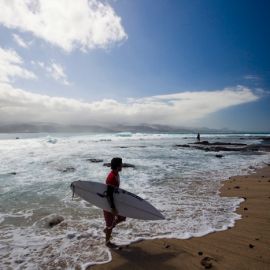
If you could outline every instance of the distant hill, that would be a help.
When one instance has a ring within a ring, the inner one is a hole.
[[[110,126],[88,125],[64,125],[52,123],[27,123],[23,124],[12,124],[0,125],[0,133],[39,133],[43,132],[58,133],[64,133],[87,132],[101,133],[118,132],[137,132],[156,133],[154,132],[171,133],[173,132],[178,133],[198,133],[196,132],[205,133],[232,133],[237,132],[232,130],[224,129],[210,129],[205,127],[201,128],[171,127],[173,126],[159,125],[150,125],[146,124],[136,125],[118,125]]]

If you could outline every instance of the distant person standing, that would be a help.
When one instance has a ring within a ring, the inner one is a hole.
[[[197,136],[197,141],[200,142],[200,133],[198,133]]]

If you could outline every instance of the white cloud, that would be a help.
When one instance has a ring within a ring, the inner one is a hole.
[[[22,39],[19,35],[15,34],[12,35],[14,40],[20,47],[27,48],[29,47],[30,43],[28,43]]]
[[[63,85],[68,85],[70,84],[67,79],[67,77],[62,66],[63,65],[58,64],[54,62],[52,62],[48,67],[47,65],[46,69],[50,76],[55,80],[59,82],[65,84]]]
[[[245,74],[244,79],[254,81],[260,81],[261,79],[262,78],[257,75],[253,75],[249,74],[251,75],[246,75]]]
[[[14,50],[8,49],[4,49],[0,47],[0,82],[3,82],[7,83],[11,82],[11,79],[17,77],[25,79],[36,79],[36,77],[34,73],[22,67],[23,63],[22,59],[21,58]]]
[[[17,29],[23,31],[30,32],[35,36],[51,44],[59,47],[68,52],[76,48],[84,50],[95,48],[105,48],[109,46],[113,43],[125,40],[127,36],[121,23],[121,18],[117,15],[113,9],[108,3],[97,0],[33,0],[22,0],[18,1],[12,0],[0,0],[0,24],[12,29]]]
[[[45,68],[45,63],[40,61],[37,62],[37,63],[39,67],[44,68]]]
[[[107,99],[95,102],[83,102],[75,99],[71,99],[60,97],[52,97],[45,95],[35,94],[19,89],[15,89],[11,86],[6,84],[2,84],[0,89],[0,122],[21,122],[42,121],[66,124],[115,124],[119,123],[138,124],[144,123],[153,124],[182,125],[189,126],[204,118],[210,114],[229,107],[257,100],[259,97],[254,94],[251,89],[241,86],[214,91],[189,92],[185,92],[169,95],[164,95],[148,97],[139,99],[131,99],[121,103],[115,100],[111,100]]]
[[[70,82],[69,82],[66,74],[62,65],[51,60],[52,61],[48,64],[45,63],[41,61],[31,61],[32,65],[36,66],[46,71],[47,75],[52,78],[56,81],[65,85],[70,85]]]

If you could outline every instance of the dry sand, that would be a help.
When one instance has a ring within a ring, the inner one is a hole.
[[[147,240],[124,247],[120,250],[112,250],[112,262],[106,264],[93,266],[90,270],[102,270],[117,269],[121,270],[140,269],[162,270],[189,269],[255,269],[257,270],[270,269],[270,164],[266,167],[258,170],[253,174],[245,176],[240,176],[232,177],[226,181],[221,189],[221,196],[234,197],[243,197],[245,199],[236,212],[242,215],[242,219],[237,221],[234,227],[225,231],[212,233],[205,236],[186,240],[169,239],[155,240]]]

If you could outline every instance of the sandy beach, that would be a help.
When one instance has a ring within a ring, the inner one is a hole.
[[[112,262],[105,264],[92,266],[91,269],[99,270],[106,269],[156,269],[169,270],[182,269],[270,269],[270,165],[269,165],[249,175],[232,177],[226,181],[220,190],[221,196],[234,197],[242,197],[244,199],[237,211],[243,218],[237,221],[235,226],[225,231],[212,233],[202,237],[198,237],[185,240],[171,239],[166,239],[146,240],[123,247],[118,250],[112,250]]]

